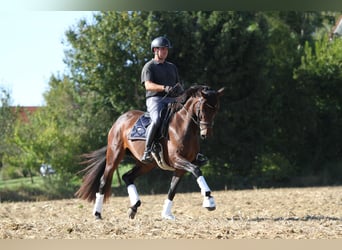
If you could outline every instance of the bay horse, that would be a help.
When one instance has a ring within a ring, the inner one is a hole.
[[[144,113],[138,110],[132,110],[123,114],[115,121],[108,134],[108,141],[107,146],[92,152],[84,155],[85,159],[84,164],[89,164],[86,168],[82,170],[84,174],[82,183],[79,190],[74,194],[79,198],[92,202],[95,201],[93,215],[98,219],[102,219],[102,211],[103,203],[110,197],[111,193],[112,176],[114,172],[123,158],[128,149],[135,160],[135,166],[122,176],[127,188],[130,204],[128,211],[129,218],[134,218],[141,203],[134,181],[138,177],[148,172],[159,165],[162,169],[174,171],[167,197],[164,203],[162,213],[162,218],[171,220],[175,219],[171,211],[174,197],[176,193],[176,189],[183,175],[188,172],[192,174],[196,179],[204,198],[202,206],[211,211],[215,209],[216,205],[210,189],[206,182],[198,165],[196,165],[196,157],[200,149],[200,138],[204,139],[212,134],[213,124],[214,118],[219,108],[219,97],[224,93],[224,87],[217,91],[203,85],[196,85],[187,89],[178,99],[179,108],[174,110],[169,122],[168,133],[167,137],[160,140],[161,152],[160,156],[153,154],[155,160],[151,163],[144,163],[140,161],[145,148],[145,141],[141,140],[130,140],[129,136],[133,126]]]

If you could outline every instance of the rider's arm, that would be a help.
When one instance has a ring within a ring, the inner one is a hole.
[[[165,90],[165,86],[163,85],[157,84],[151,81],[145,81],[145,89],[149,91],[157,92],[161,92]]]

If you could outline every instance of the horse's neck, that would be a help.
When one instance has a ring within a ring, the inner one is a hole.
[[[173,117],[173,118],[172,122],[176,122],[174,123],[180,125],[183,129],[187,130],[191,129],[195,124],[196,128],[197,126],[195,122],[195,110],[196,98],[190,98],[183,106],[179,111],[177,111]]]

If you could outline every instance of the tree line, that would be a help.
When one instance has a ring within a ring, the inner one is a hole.
[[[65,32],[65,63],[68,69],[67,73],[52,75],[49,81],[49,89],[44,95],[46,105],[30,117],[30,123],[13,122],[8,117],[9,95],[2,91],[0,153],[3,173],[33,172],[40,163],[49,162],[61,175],[74,176],[81,169],[79,155],[106,145],[106,139],[109,128],[119,115],[131,109],[146,110],[144,89],[140,81],[140,73],[144,64],[152,58],[150,43],[157,36],[167,36],[173,45],[168,59],[177,65],[182,82],[187,87],[197,84],[206,84],[215,89],[225,87],[225,95],[222,99],[220,110],[215,121],[214,138],[202,142],[202,152],[209,157],[209,162],[202,170],[209,177],[215,178],[218,189],[225,185],[237,187],[280,185],[288,185],[301,178],[310,176],[318,179],[314,184],[334,184],[342,182],[342,129],[341,105],[342,101],[341,84],[342,40],[339,36],[329,41],[329,33],[342,12],[258,11],[153,11],[111,12],[94,12],[92,20],[80,20]]]

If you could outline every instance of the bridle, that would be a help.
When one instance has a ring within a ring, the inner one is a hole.
[[[205,101],[203,97],[200,97],[199,101],[197,101],[195,109],[196,109],[196,115],[197,119],[196,124],[199,126],[200,130],[201,131],[209,128],[212,129],[214,125],[214,121],[213,118],[211,122],[208,122],[202,121],[203,116],[202,113],[203,107],[201,106],[205,105],[209,108],[213,110],[214,113],[218,108],[217,105],[213,106],[206,102]],[[204,129],[203,127],[204,125]]]
[[[203,97],[200,97],[198,101],[194,104],[195,106],[195,115],[192,115],[190,113],[185,107],[185,105],[181,104],[183,110],[184,109],[188,115],[191,115],[191,117],[192,121],[199,127],[200,131],[210,128],[210,129],[213,128],[214,122],[215,121],[208,122],[202,121],[202,116],[203,118],[201,106],[205,105],[209,108],[214,110],[214,112],[218,109],[218,105],[213,106],[213,105],[208,104]]]

